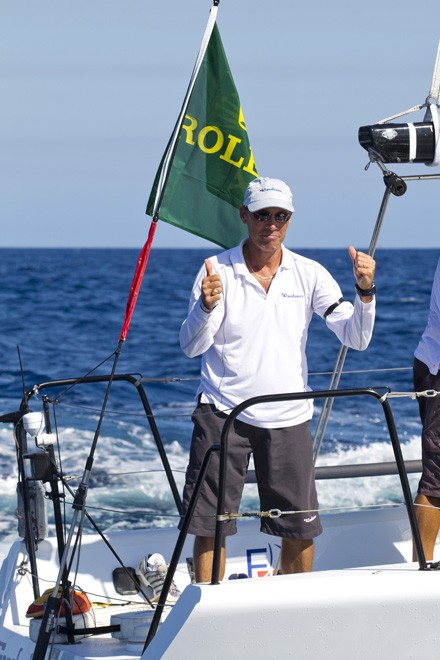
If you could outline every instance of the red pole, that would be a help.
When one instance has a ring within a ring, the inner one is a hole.
[[[124,321],[119,341],[125,341],[138,296],[148,259],[153,239],[157,225],[157,220],[153,220],[151,223],[147,240],[139,256],[138,261],[128,297]]]

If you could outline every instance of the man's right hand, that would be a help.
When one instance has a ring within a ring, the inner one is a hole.
[[[222,288],[220,276],[213,271],[213,267],[209,259],[204,260],[207,275],[203,278],[201,287],[202,289],[202,304],[208,309],[213,309],[222,296]]]

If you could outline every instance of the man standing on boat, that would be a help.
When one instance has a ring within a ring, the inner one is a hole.
[[[419,409],[422,426],[422,472],[415,501],[416,506],[416,515],[419,527],[425,558],[429,561],[433,561],[434,549],[440,526],[440,396],[418,398]],[[415,392],[419,392],[429,390],[440,391],[440,259],[437,266],[432,286],[429,313],[427,324],[414,354],[413,376]]]
[[[238,246],[206,260],[195,281],[190,299],[188,315],[181,328],[180,341],[182,349],[188,357],[202,355],[201,379],[198,391],[198,404],[193,415],[194,429],[183,497],[184,507],[188,506],[203,458],[209,446],[219,442],[227,412],[246,399],[260,395],[308,391],[306,351],[307,330],[314,312],[321,316],[343,344],[357,350],[366,350],[372,335],[375,313],[374,259],[350,246],[357,293],[355,303],[344,302],[338,284],[320,264],[290,251],[283,244],[293,211],[291,190],[282,180],[258,177],[249,184],[240,211],[241,221],[247,225],[248,237]],[[312,399],[255,405],[239,414],[229,435],[225,509],[231,512],[238,512],[250,455],[253,455],[262,510],[299,511],[279,518],[262,518],[261,531],[282,538],[280,565],[282,574],[313,570],[313,539],[321,533],[313,463],[312,440],[309,424],[313,411]],[[195,535],[194,560],[196,582],[205,582],[211,579],[216,514],[219,458],[217,451],[212,458],[207,479],[203,487],[189,531]],[[236,520],[223,523],[224,536],[236,533]],[[225,567],[225,549],[223,538],[222,559],[222,575]]]

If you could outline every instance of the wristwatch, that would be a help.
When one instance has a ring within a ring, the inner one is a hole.
[[[358,295],[362,298],[363,297],[367,297],[374,296],[376,293],[376,286],[374,282],[372,282],[370,289],[361,289],[356,282],[355,286],[356,290],[356,291]]]

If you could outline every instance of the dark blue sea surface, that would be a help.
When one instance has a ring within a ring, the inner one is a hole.
[[[0,415],[18,409],[24,388],[52,379],[84,376],[104,362],[94,373],[110,373],[123,322],[127,299],[139,252],[129,249],[1,249],[0,254],[0,302],[1,318]],[[200,360],[185,358],[178,344],[179,327],[186,314],[188,300],[193,280],[204,259],[217,250],[185,249],[152,249],[131,325],[118,360],[117,371],[165,381],[144,384],[175,474],[181,487],[191,432],[191,418]],[[369,387],[407,393],[412,391],[412,356],[427,319],[432,280],[439,255],[439,250],[376,250],[377,318],[373,340],[365,352],[348,351],[339,388]],[[138,397],[130,388],[115,382],[109,399],[108,408],[97,449],[93,477],[98,487],[92,504],[98,508],[106,499],[106,507],[129,510],[123,521],[110,511],[105,514],[107,526],[140,525],[149,517],[172,515],[173,501],[159,476],[160,464],[151,434],[138,413]],[[380,403],[368,397],[335,400],[318,463],[361,462],[392,459],[390,444]],[[74,389],[54,403],[55,421],[59,425],[62,449],[68,454],[63,468],[81,476],[104,394],[103,386],[95,399],[85,385]],[[314,390],[327,389],[340,345],[321,319],[315,318],[310,326],[308,346],[310,385]],[[4,516],[0,536],[14,529],[15,491],[15,452],[11,425],[1,425],[0,499]],[[408,458],[418,458],[420,425],[416,400],[407,396],[390,400],[400,440]],[[351,261],[345,249],[310,249],[297,251],[324,264],[339,282],[347,300],[355,296]],[[349,491],[349,498],[363,504],[373,501],[393,501],[401,497],[397,485],[383,482],[372,489],[359,482]],[[140,492],[134,493],[133,482],[125,487],[119,477],[122,465],[125,472],[133,473]],[[341,500],[341,493],[329,490],[322,495],[331,504]],[[41,393],[31,404],[32,410],[41,408]],[[315,421],[323,403],[317,399]],[[19,352],[24,370],[20,371]],[[163,525],[174,521],[163,518]]]

